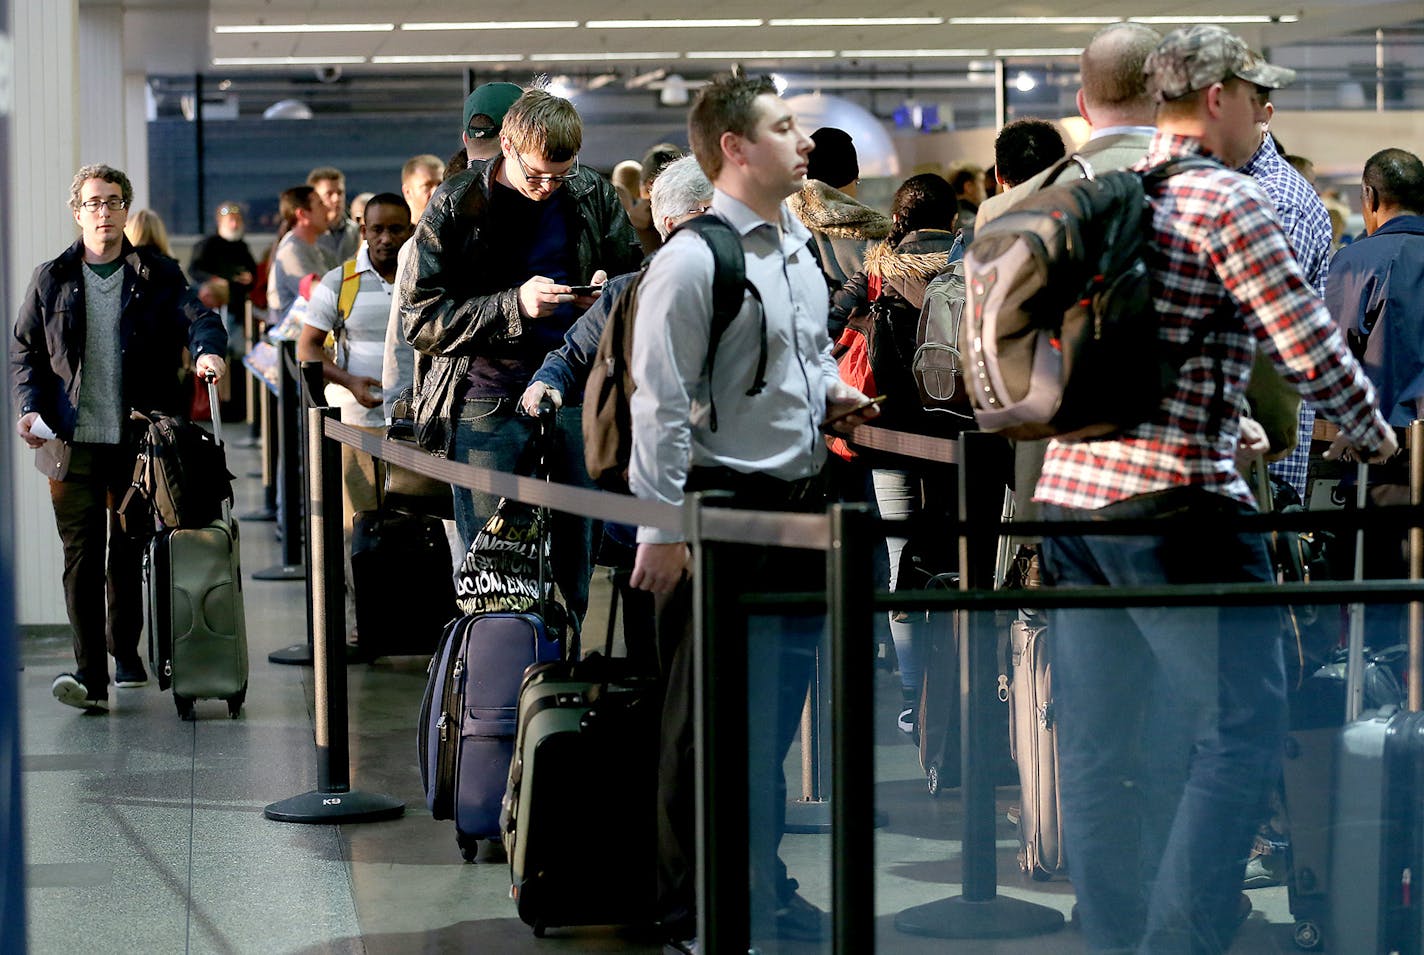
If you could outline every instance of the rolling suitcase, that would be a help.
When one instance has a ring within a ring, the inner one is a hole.
[[[521,613],[485,613],[460,617],[448,626],[440,654],[433,658],[420,727],[420,748],[427,803],[434,818],[455,820],[458,844],[466,861],[475,861],[479,840],[500,838],[500,813],[514,747],[519,689],[524,672],[532,663],[559,659],[558,643],[548,636],[539,615]]]
[[[603,656],[535,664],[525,673],[520,690],[515,755],[510,767],[503,814],[503,839],[510,865],[512,894],[519,916],[541,938],[547,927],[602,924],[650,924],[656,919],[656,802],[661,693],[656,673],[630,659],[611,657],[616,596]],[[618,851],[608,853],[608,833],[616,833]],[[597,860],[598,879],[588,878],[591,862]]]
[[[370,659],[390,655],[433,654],[446,624],[457,615],[449,546],[441,519],[385,509],[359,512],[353,518],[351,567],[358,645],[363,657]],[[392,594],[420,595],[418,600],[392,600]]]
[[[237,522],[231,516],[229,503],[224,499],[220,518],[203,527],[179,527],[161,531],[148,545],[145,562],[150,663],[162,689],[171,689],[178,714],[185,720],[195,719],[195,700],[216,698],[226,701],[230,717],[237,718],[245,701],[249,668]],[[212,422],[217,446],[222,447],[220,420]],[[214,382],[207,382],[211,399],[217,402]]]
[[[1010,742],[1018,769],[1021,792],[1019,826],[1021,870],[1037,881],[1045,881],[1066,873],[1058,785],[1058,760],[1048,648],[1049,629],[1038,619],[1019,619],[1012,622],[1010,630],[1013,663],[1009,694]]]

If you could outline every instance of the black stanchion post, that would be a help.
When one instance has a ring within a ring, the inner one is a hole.
[[[1408,708],[1412,711],[1424,710],[1424,604],[1416,600],[1408,604]],[[1424,503],[1424,420],[1415,419],[1408,427],[1408,451],[1409,459],[1410,503],[1417,508]],[[1417,524],[1420,518],[1416,515],[1408,533],[1409,578],[1412,582],[1424,579],[1424,526]]]
[[[832,838],[833,952],[837,955],[857,955],[875,951],[875,911],[874,832],[870,822],[875,812],[874,669],[869,655],[873,642],[873,576],[868,570],[874,542],[870,530],[872,514],[868,506],[837,504],[831,508],[831,535],[827,563],[827,595],[830,614],[832,702]]]
[[[377,821],[396,818],[403,814],[404,804],[388,796],[350,789],[347,677],[345,663],[344,546],[339,445],[325,436],[324,421],[338,419],[338,410],[308,405],[304,410],[307,423],[305,436],[308,534],[310,628],[314,645],[316,701],[315,736],[317,759],[317,789],[268,805],[263,814],[274,821],[312,823],[347,823]],[[321,394],[310,385],[314,366],[316,381],[320,383],[321,362],[305,362],[302,369],[310,393]]]
[[[301,485],[300,452],[301,438],[300,384],[295,368],[295,341],[285,340],[280,344],[278,387],[278,479],[282,485],[278,503],[278,518],[281,535],[282,563],[253,573],[253,579],[268,581],[299,581],[305,578],[306,570],[302,562],[303,491]],[[274,659],[274,655],[269,655],[271,662],[291,662]]]
[[[1062,928],[1065,919],[1057,909],[998,895],[992,746],[992,735],[1008,732],[1005,719],[990,688],[995,685],[996,622],[992,613],[959,611],[968,622],[961,645],[961,707],[961,794],[963,802],[962,894],[904,910],[895,917],[896,929],[907,934],[943,938],[1015,938],[1047,933]],[[998,535],[997,524],[1005,489],[1012,473],[1013,453],[1004,438],[981,432],[966,432],[960,439],[959,517],[965,528],[960,540],[960,581],[962,590],[991,589]]]
[[[279,417],[278,399],[265,380],[255,371],[249,369],[251,382],[255,385],[254,399],[257,403],[255,429],[258,436],[257,445],[260,450],[259,476],[262,482],[263,494],[262,503],[257,510],[240,515],[239,520],[245,522],[273,522],[277,520],[277,485],[279,469],[276,423]]]
[[[719,587],[719,572],[734,558],[718,554],[721,546],[701,539],[701,510],[727,495],[698,494],[693,501],[691,540],[696,562],[694,581],[694,739],[697,784],[698,934],[704,952],[714,955],[740,955],[748,950],[750,919],[748,829],[748,664],[746,642],[747,614],[735,595]]]

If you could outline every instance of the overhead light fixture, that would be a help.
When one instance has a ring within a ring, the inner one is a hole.
[[[862,50],[840,50],[841,57],[862,59],[867,58],[935,58],[980,57],[989,55],[989,50],[982,49],[915,49],[893,50],[880,49]]]
[[[1296,22],[1300,19],[1298,15],[1273,16],[1269,15],[1222,15],[1200,14],[1201,15],[1179,16],[1166,15],[1158,16],[1134,16],[1127,18],[1133,22],[1148,24],[1199,23],[1236,24],[1257,24],[1277,22]]]
[[[1029,72],[1020,72],[1017,76],[1014,82],[1015,89],[1025,93],[1030,92],[1036,88],[1038,84],[1035,78]]]
[[[1120,22],[1125,18],[1112,16],[1013,16],[995,17],[950,17],[947,22],[951,25],[1106,25]]]
[[[608,20],[586,20],[585,27],[594,29],[687,28],[738,28],[757,27],[763,24],[762,19],[656,19],[641,20],[625,19],[612,19]]]
[[[365,64],[368,58],[362,56],[280,56],[258,57],[214,57],[210,63],[215,66],[316,66]]]
[[[560,53],[551,53],[529,54],[529,60],[536,62],[580,62],[584,61],[597,62],[667,60],[673,60],[679,57],[678,52],[636,52],[622,53],[600,52],[588,52],[574,53],[562,52]]]
[[[313,114],[308,104],[296,99],[284,99],[276,102],[264,110],[262,117],[266,120],[309,120],[313,118]]]
[[[1069,47],[1067,48],[1005,48],[995,49],[992,54],[997,57],[1072,57],[1081,55],[1083,47]]]
[[[896,26],[941,25],[945,23],[944,17],[810,17],[806,18],[774,18],[767,21],[768,26]]]
[[[588,91],[595,91],[611,84],[619,79],[619,74],[615,72],[608,72],[590,78],[587,85]]]
[[[783,95],[789,87],[789,82],[783,74],[773,72],[768,75],[772,81],[776,91],[777,95]]]
[[[674,107],[687,105],[690,100],[690,94],[687,82],[681,75],[672,72],[663,80],[659,94],[659,103],[664,106]]]
[[[239,24],[217,25],[212,29],[215,34],[286,34],[387,32],[395,29],[395,23],[348,23],[342,24],[320,23],[303,23],[301,24]]]
[[[686,59],[739,60],[791,59],[835,58],[836,52],[832,50],[792,50],[790,51],[692,51],[684,54]]]
[[[434,54],[430,55],[372,55],[370,62],[374,64],[393,65],[428,64],[488,63],[509,62],[519,62],[524,60],[523,54]]]
[[[579,22],[575,20],[546,21],[479,21],[457,22],[407,22],[400,25],[402,31],[455,31],[500,30],[569,29],[578,28]]]

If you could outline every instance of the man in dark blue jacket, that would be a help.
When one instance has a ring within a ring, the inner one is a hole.
[[[1336,322],[1348,336],[1378,394],[1381,409],[1389,423],[1399,428],[1424,415],[1424,306],[1424,162],[1406,150],[1390,148],[1376,153],[1366,163],[1362,178],[1362,207],[1367,237],[1337,251],[1330,269],[1326,289],[1326,303]]]
[[[121,532],[116,511],[133,473],[139,433],[129,419],[131,410],[176,412],[184,407],[178,377],[183,347],[189,348],[199,375],[224,375],[227,338],[221,319],[196,299],[176,262],[149,250],[135,250],[122,232],[134,190],[123,172],[104,165],[87,165],[75,174],[68,202],[83,235],[70,248],[35,271],[13,329],[11,367],[19,436],[36,452],[36,466],[49,478],[52,503],[64,552],[63,580],[68,617],[73,630],[76,672],[57,676],[51,689],[59,701],[94,713],[108,710],[108,654],[114,655],[117,686],[140,687],[148,680],[138,650],[142,626],[141,545]]]

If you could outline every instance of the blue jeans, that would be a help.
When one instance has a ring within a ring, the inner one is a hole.
[[[483,468],[512,473],[535,428],[534,419],[519,412],[514,398],[466,398],[462,403],[456,425],[453,460]],[[591,569],[592,519],[553,510],[550,520],[551,574],[573,614],[581,621],[587,609]],[[580,407],[564,407],[557,411],[557,428],[548,462],[549,478],[555,482],[593,488],[584,461]],[[500,498],[495,495],[454,485],[454,507],[456,526],[466,549],[495,510]]]
[[[1088,946],[1095,951],[1216,954],[1229,949],[1245,862],[1277,774],[1286,721],[1281,617],[1275,607],[1217,607],[1054,610],[1050,628],[1065,846]],[[1122,587],[1220,582],[1264,582],[1274,580],[1262,536],[1204,528],[1167,538],[1138,536],[1045,537],[1042,554],[1045,585]],[[1178,513],[1232,515],[1249,511],[1244,505],[1192,488],[1132,498],[1093,512],[1043,505],[1044,520],[1115,519]]]

